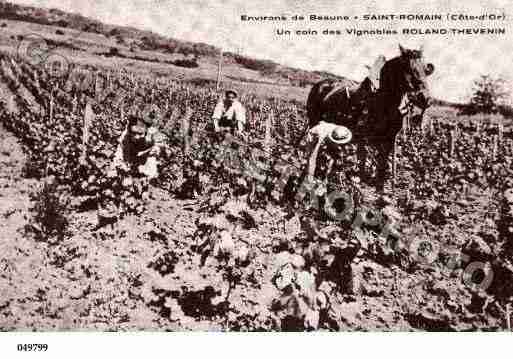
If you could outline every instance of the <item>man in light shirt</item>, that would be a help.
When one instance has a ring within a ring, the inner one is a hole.
[[[343,145],[344,145],[350,142],[352,138],[352,132],[346,127],[323,121],[320,121],[319,123],[308,131],[306,137],[303,142],[306,148],[306,152],[308,156],[306,172],[306,178],[307,182],[313,182],[317,168],[319,152],[323,152],[328,155],[327,173],[324,175],[329,175],[334,162],[339,155]]]
[[[242,134],[246,120],[246,112],[244,107],[237,99],[237,93],[232,90],[225,91],[225,98],[219,101],[216,106],[212,117],[214,125],[215,132],[219,132],[221,130],[227,130],[232,133]]]

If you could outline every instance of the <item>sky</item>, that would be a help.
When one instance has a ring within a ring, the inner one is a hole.
[[[18,4],[60,9],[64,11],[75,12],[110,24],[131,26],[151,30],[166,36],[194,42],[202,42],[257,58],[270,59],[285,65],[311,70],[325,70],[360,81],[366,76],[365,64],[371,64],[378,55],[382,54],[389,58],[399,55],[398,43],[408,48],[418,48],[423,45],[425,61],[435,64],[435,71],[428,81],[434,97],[458,102],[467,101],[471,93],[473,81],[481,75],[488,74],[505,79],[509,87],[513,88],[513,0],[471,0],[463,1],[441,0],[403,1],[293,0],[258,1],[236,0],[191,0],[187,1],[165,0],[16,0]],[[372,29],[399,29],[404,28],[506,28],[506,35],[409,35],[353,36],[345,33],[345,28]],[[507,19],[498,21],[409,21],[390,20],[362,21],[363,14],[444,14],[448,13],[458,15],[505,14]],[[348,15],[352,19],[348,21],[241,21],[241,16],[284,16],[303,15],[308,18],[309,14],[326,15]],[[294,35],[295,30],[321,30],[328,29],[344,31],[342,35]],[[277,35],[278,29],[290,29],[293,35]]]

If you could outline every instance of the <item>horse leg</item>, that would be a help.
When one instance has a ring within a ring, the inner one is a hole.
[[[359,169],[359,175],[360,179],[362,182],[366,180],[366,176],[365,167],[367,156],[367,149],[364,142],[358,142],[357,145],[357,158]]]
[[[393,143],[391,151],[392,153],[392,188],[394,192],[396,187],[397,171],[397,143],[395,138]]]
[[[388,158],[393,147],[393,143],[391,143],[387,142],[378,144],[377,147],[378,151],[377,158],[377,166],[376,187],[376,191],[382,193],[384,192],[384,187],[386,179],[386,173],[388,161]]]
[[[384,191],[384,187],[386,168],[386,158],[383,153],[383,148],[382,144],[377,144],[376,147],[377,152],[376,157],[376,178],[375,182],[376,192],[380,193]]]

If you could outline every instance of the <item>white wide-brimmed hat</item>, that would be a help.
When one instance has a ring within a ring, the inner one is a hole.
[[[346,144],[350,142],[352,138],[352,132],[346,127],[342,126],[338,126],[333,129],[333,131],[329,134],[328,138],[331,142],[337,145],[339,145]]]

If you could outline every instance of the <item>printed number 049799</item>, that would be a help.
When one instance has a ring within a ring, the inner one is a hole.
[[[17,350],[20,351],[47,351],[48,349],[48,344],[18,344],[17,346]]]

